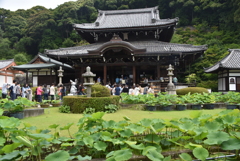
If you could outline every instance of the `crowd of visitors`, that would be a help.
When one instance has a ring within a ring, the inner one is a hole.
[[[154,89],[149,85],[148,87],[148,85],[143,88],[140,85],[136,84],[138,85],[129,86],[125,84],[117,84],[111,85],[110,83],[105,86],[110,90],[110,91],[112,95],[120,95],[122,93],[126,93],[130,95],[148,94],[152,93],[153,95],[154,93]]]
[[[20,83],[19,83],[15,80],[14,79],[12,84],[4,83],[2,87],[2,98],[7,98],[8,95],[12,101],[19,97],[24,97],[30,99],[28,100],[32,100],[32,96],[35,96],[35,100],[39,102],[42,102],[42,98],[44,100],[48,100],[50,96],[50,100],[52,100],[56,99],[56,94],[58,95],[61,100],[62,100],[63,96],[67,95],[66,94],[66,87],[62,85],[58,86],[60,87],[55,87],[54,82],[50,87],[45,84],[43,85],[40,84],[36,89],[36,91],[32,91],[32,90],[29,85],[29,84],[26,83],[21,87]]]

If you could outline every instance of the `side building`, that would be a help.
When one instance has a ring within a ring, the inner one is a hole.
[[[208,73],[217,73],[218,75],[218,91],[220,92],[224,92],[233,91],[240,92],[240,53],[240,49],[229,49],[229,54],[221,60],[217,62],[217,63],[210,67],[205,69],[205,72]]]

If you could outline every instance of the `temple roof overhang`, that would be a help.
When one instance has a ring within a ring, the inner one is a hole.
[[[20,66],[15,66],[12,68],[17,69],[23,71],[27,71],[33,69],[48,69],[57,68],[61,66],[66,69],[73,69],[73,67],[69,65],[53,59],[48,57],[47,56],[42,54],[39,54],[27,64],[19,65]]]
[[[73,27],[77,30],[79,29],[83,31],[93,31],[112,30],[117,30],[115,29],[122,30],[139,29],[156,28],[167,27],[173,25],[175,26],[176,24],[179,20],[178,18],[170,19],[160,19],[159,14],[158,7],[156,6],[157,7],[147,8],[137,9],[115,10],[99,10],[98,12],[98,16],[95,22],[93,23],[74,24]]]
[[[87,45],[79,46],[77,47],[63,48],[52,50],[45,50],[45,54],[51,57],[64,58],[79,57],[77,58],[86,57],[91,57],[98,56],[100,57],[102,53],[108,49],[115,48],[124,48],[130,51],[133,55],[138,56],[147,56],[154,55],[159,56],[178,55],[185,55],[197,53],[202,53],[207,49],[207,45],[196,46],[188,44],[178,44],[165,42],[157,41],[134,41],[130,42],[124,41],[111,41],[113,42],[101,43],[95,43]]]
[[[212,66],[208,68],[206,68],[204,69],[206,73],[215,73],[219,71],[219,70],[226,69],[238,69],[239,71],[240,67],[240,49],[229,49],[229,54],[221,60],[217,62],[217,63]]]

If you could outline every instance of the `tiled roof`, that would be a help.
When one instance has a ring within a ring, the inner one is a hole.
[[[178,44],[165,42],[157,41],[134,41],[130,42],[122,41],[127,43],[124,44],[129,44],[134,47],[138,49],[146,49],[146,53],[143,54],[155,54],[162,55],[170,53],[189,53],[200,52],[206,50],[206,46],[197,46],[186,44]],[[95,43],[91,44],[82,46],[66,48],[62,48],[53,50],[46,50],[44,54],[48,55],[63,57],[80,56],[86,56],[88,55],[88,51],[97,49],[106,43]],[[108,47],[111,47],[111,43]],[[112,45],[114,45],[113,41]]]
[[[240,49],[230,49],[229,51],[230,53],[225,57],[223,59],[219,61],[214,65],[210,67],[205,69],[205,72],[209,73],[213,72],[218,71],[219,68],[234,69],[240,69]]]
[[[6,67],[15,61],[13,60],[15,59],[10,59],[6,60],[0,60],[0,69],[2,69]]]
[[[42,54],[39,54],[27,64],[25,64],[17,66],[12,67],[15,69],[24,70],[29,69],[50,68],[62,66],[62,67],[67,68],[73,69],[73,67],[69,65],[53,59],[46,56]],[[45,63],[37,64],[32,64],[32,62],[34,62],[38,57],[42,59]]]
[[[98,17],[94,23],[76,24],[73,25],[74,28],[87,29],[91,29],[122,28],[142,27],[163,26],[167,26],[170,24],[174,24],[174,25],[178,22],[178,18],[172,19],[160,19],[159,14],[158,7],[154,7],[150,8],[137,9],[117,10],[107,11],[99,10],[99,12]]]

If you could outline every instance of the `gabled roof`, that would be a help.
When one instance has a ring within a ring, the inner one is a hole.
[[[61,66],[64,68],[71,69],[73,69],[73,67],[69,65],[53,59],[46,56],[42,54],[39,54],[27,64],[19,65],[20,66],[15,66],[12,68],[21,70],[36,69],[53,68],[55,68]],[[40,59],[44,62],[42,63],[34,63],[37,59]]]
[[[85,30],[83,31],[92,30],[101,30],[106,29],[110,30],[113,29],[136,28],[140,28],[142,29],[146,27],[152,27],[159,26],[166,27],[170,25],[174,25],[175,26],[178,21],[178,18],[170,19],[160,19],[159,14],[158,7],[154,7],[150,8],[135,9],[119,10],[112,10],[108,11],[102,10],[97,11],[99,12],[98,17],[94,23],[75,24],[72,26],[76,29]]]
[[[63,48],[51,50],[45,50],[45,54],[50,56],[65,57],[84,57],[91,56],[90,52],[96,50],[101,49],[103,45],[104,46],[106,47],[104,49],[112,47],[121,47],[126,48],[131,47],[135,49],[141,50],[141,53],[137,54],[139,55],[146,55],[144,56],[153,55],[157,55],[162,56],[175,53],[178,54],[188,54],[197,53],[205,51],[208,48],[204,45],[200,46],[196,46],[188,44],[179,44],[164,42],[159,41],[155,40],[156,41],[133,41],[129,42],[125,41],[120,42],[118,41],[115,42],[97,43],[75,47]]]
[[[14,61],[14,59],[9,59],[7,60],[0,60],[0,70],[5,70],[5,69],[10,67],[16,65]]]
[[[205,72],[208,73],[216,72],[220,69],[224,69],[222,68],[229,69],[240,69],[240,49],[229,49],[229,51],[230,53],[225,57],[212,66],[208,68],[205,68]]]

